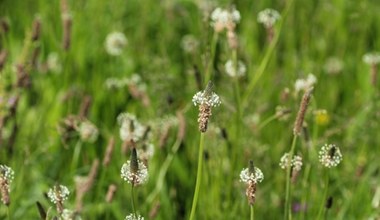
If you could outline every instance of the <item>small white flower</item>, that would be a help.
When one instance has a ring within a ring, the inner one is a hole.
[[[298,171],[300,171],[302,167],[303,163],[302,161],[302,157],[297,155],[295,155],[292,160],[292,164],[293,170]]]
[[[115,56],[120,56],[123,51],[123,50],[126,46],[128,42],[127,39],[123,33],[119,32],[113,32],[109,34],[108,34],[106,38],[105,44],[105,48],[108,54]]]
[[[62,65],[60,61],[58,53],[54,52],[49,54],[47,58],[47,66],[49,70],[55,73],[61,73],[62,69]]]
[[[231,77],[240,77],[244,76],[246,72],[246,68],[245,64],[241,61],[238,61],[238,62],[235,68],[233,61],[232,60],[228,60],[225,65],[225,69],[227,74]]]
[[[230,10],[220,9],[222,8],[217,8],[212,12],[211,17],[211,26],[213,26],[214,27],[216,31],[221,31],[226,28],[228,28],[235,25],[240,22],[241,17],[239,11],[235,9]]]
[[[273,27],[273,26],[276,22],[278,20],[282,17],[281,16],[276,10],[268,8],[258,13],[258,15],[257,19],[259,23],[261,23],[267,28]]]
[[[125,220],[144,220],[144,217],[143,217],[139,215],[135,216],[134,214],[130,214],[126,216]]]
[[[306,79],[297,79],[295,83],[295,89],[296,93],[297,93],[302,90],[302,91],[306,91],[312,87],[317,83],[317,79],[311,72]]]
[[[68,209],[64,209],[61,216],[62,218],[62,220],[81,220],[82,218],[77,213],[73,211]]]
[[[258,184],[256,183],[262,182],[262,181],[264,178],[264,176],[262,172],[259,168],[255,167],[254,168],[254,172],[250,172],[248,168],[243,169],[240,174],[240,181],[248,184],[253,183]]]
[[[292,167],[293,171],[300,171],[302,167],[303,163],[302,162],[302,157],[295,154],[291,160],[290,155],[289,153],[285,153],[281,158],[279,164],[282,169],[286,169],[290,166]]]
[[[286,153],[281,157],[280,162],[279,164],[282,169],[285,169],[291,165],[291,159],[289,153]]]
[[[335,75],[340,73],[341,72],[342,72],[344,64],[343,64],[342,60],[336,57],[330,57],[326,62],[324,66],[324,70],[325,70],[327,74]]]
[[[368,53],[363,56],[363,62],[365,62],[367,64],[372,65],[376,65],[380,63],[380,53],[378,52],[374,52],[372,53]]]
[[[122,113],[118,116],[117,120],[120,125],[121,125],[120,130],[120,136],[123,141],[128,141],[132,140],[136,142],[142,138],[144,134],[145,130],[145,126],[141,125],[139,121],[137,121],[136,116],[129,113]]]
[[[148,179],[148,171],[145,165],[139,159],[138,161],[138,170],[137,172],[133,172],[131,169],[131,161],[127,161],[127,163],[124,163],[121,169],[121,178],[131,184],[138,185],[144,184]]]
[[[0,179],[1,179],[7,182],[7,185],[10,185],[12,182],[14,178],[14,173],[13,169],[5,165],[0,165]]]
[[[96,141],[98,136],[99,132],[96,126],[89,121],[86,120],[86,121],[81,122],[79,126],[78,131],[80,135],[81,140],[86,141],[92,143]]]
[[[198,49],[199,45],[199,41],[192,35],[184,35],[186,36],[182,37],[181,44],[182,49],[187,53],[193,53]]]
[[[124,87],[123,79],[119,79],[114,77],[109,77],[111,78],[107,78],[105,82],[105,85],[107,89],[118,89]]]
[[[63,185],[58,185],[60,186],[54,186],[54,187],[49,189],[48,194],[48,196],[52,203],[57,204],[57,202],[61,202],[60,203],[68,199],[70,192],[67,187]]]
[[[339,148],[336,145],[332,144],[325,144],[321,149],[319,153],[319,160],[324,166],[329,168],[337,166],[342,160],[342,155]]]
[[[141,160],[145,161],[151,159],[153,157],[154,153],[154,145],[151,143],[144,143],[142,146],[137,149],[137,154]]]
[[[195,106],[205,104],[209,106],[214,107],[219,106],[221,103],[219,96],[213,92],[210,93],[212,94],[207,94],[206,91],[199,91],[193,96],[192,101],[193,102]]]

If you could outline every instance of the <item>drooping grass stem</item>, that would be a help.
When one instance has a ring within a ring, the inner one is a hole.
[[[290,184],[291,180],[291,166],[289,165],[286,170],[286,188],[285,207],[285,212],[284,219],[291,219],[291,202],[290,200],[291,188]],[[294,153],[297,139],[297,135],[294,135],[293,138],[290,152],[289,153],[289,158],[293,158]]]
[[[202,173],[203,157],[204,139],[204,134],[205,133],[201,132],[199,148],[198,157],[198,164],[197,173],[195,190],[193,199],[190,217],[189,219],[192,220],[194,219],[195,215],[196,208],[199,194],[201,181]]]

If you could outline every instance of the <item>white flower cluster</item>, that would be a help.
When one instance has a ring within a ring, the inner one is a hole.
[[[380,53],[378,52],[374,52],[372,53],[368,53],[363,56],[363,62],[364,62],[370,65],[376,65],[380,63]]]
[[[97,127],[94,124],[87,120],[80,122],[80,124],[78,130],[81,140],[92,143],[96,141],[98,137],[99,132]]]
[[[131,161],[127,161],[127,163],[124,163],[121,169],[121,178],[129,183],[136,185],[140,185],[145,183],[148,179],[148,171],[146,166],[139,160],[138,161],[138,170],[137,172],[133,172],[131,169]]]
[[[302,162],[302,157],[297,155],[296,154],[293,158],[292,162],[292,166],[295,171],[300,171],[302,167],[303,163]]]
[[[294,171],[300,171],[302,167],[303,163],[302,162],[302,157],[297,155],[294,155],[292,159],[290,159],[290,155],[289,153],[285,153],[281,158],[279,164],[282,169],[285,169],[289,167],[290,166],[292,167]]]
[[[120,32],[112,32],[107,35],[105,43],[105,48],[108,54],[109,54],[113,56],[118,56],[122,54],[123,50],[127,44],[128,42],[128,41],[124,34]]]
[[[148,160],[152,158],[154,154],[155,150],[155,148],[153,144],[149,142],[147,143],[141,144],[143,145],[135,150],[137,150],[137,154],[141,160]]]
[[[51,54],[50,52],[47,58],[47,66],[49,70],[55,73],[61,73],[62,69],[62,64],[61,64],[59,56],[57,52],[52,52]]]
[[[319,153],[319,160],[324,166],[329,168],[337,166],[342,160],[342,155],[339,148],[336,145],[332,144],[325,144],[321,149]]]
[[[5,165],[0,165],[0,179],[2,179],[6,181],[8,186],[9,185],[12,183],[12,182],[14,178],[14,173],[13,169]],[[10,190],[8,187],[8,191]]]
[[[229,29],[239,23],[241,18],[240,13],[239,11],[235,9],[230,10],[220,9],[222,8],[217,8],[212,12],[211,17],[211,26],[214,27],[215,31],[219,32],[225,29]]]
[[[82,218],[77,213],[73,211],[68,209],[64,209],[61,216],[62,218],[62,220],[82,220]]]
[[[306,79],[297,79],[295,83],[295,89],[296,93],[297,93],[302,90],[302,91],[306,91],[312,87],[317,83],[317,79],[311,72]]]
[[[144,220],[144,217],[143,217],[139,215],[135,216],[135,214],[130,214],[126,216],[125,220]]]
[[[343,61],[337,57],[331,57],[329,58],[328,58],[324,66],[324,70],[325,70],[327,74],[335,75],[340,73],[341,72],[342,72],[344,65]]]
[[[54,186],[54,187],[49,189],[48,194],[47,194],[52,203],[56,204],[58,202],[62,202],[68,199],[70,192],[66,186],[62,185],[57,185],[59,186]]]
[[[259,168],[255,167],[254,168],[254,172],[250,172],[249,168],[246,168],[241,171],[240,176],[240,181],[248,184],[252,183],[252,182],[256,184],[257,183],[262,182],[262,181],[264,178],[264,176],[262,172]]]
[[[207,92],[205,91],[199,91],[193,96],[192,101],[193,102],[195,106],[200,105],[206,104],[207,105],[213,107],[219,106],[221,103],[219,96],[213,92],[211,94],[207,94]]]
[[[140,75],[136,73],[134,74],[132,74],[131,77],[116,78],[116,77],[107,78],[105,82],[105,85],[107,89],[118,89],[133,85],[138,87],[137,88],[141,91],[145,91],[146,89],[146,85],[142,80]]]
[[[119,133],[120,133],[120,136],[123,141],[129,141],[131,140],[135,142],[139,141],[143,136],[145,131],[145,127],[138,121],[137,120],[135,115],[128,113],[121,113],[117,118],[118,123],[121,125]]]
[[[237,65],[235,66],[233,61],[232,60],[228,60],[225,65],[225,70],[228,76],[229,75],[231,77],[241,77],[245,75],[246,71],[247,70],[245,65],[242,61],[238,61]]]
[[[259,23],[261,23],[267,28],[273,27],[273,26],[276,22],[278,20],[282,17],[281,16],[276,10],[268,8],[258,13],[258,15],[257,19]]]
[[[181,42],[181,46],[185,53],[193,53],[198,49],[199,45],[199,41],[192,35],[185,35],[184,37],[183,35]]]

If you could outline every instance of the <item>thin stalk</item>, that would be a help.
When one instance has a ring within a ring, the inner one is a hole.
[[[266,126],[268,124],[276,119],[277,119],[277,115],[275,114],[269,117],[261,123],[259,124],[258,129],[259,130],[260,130]]]
[[[317,220],[321,219],[325,210],[325,206],[327,198],[328,193],[329,181],[329,173],[327,168],[325,179],[325,189],[323,197],[319,211]]]
[[[75,146],[74,149],[72,164],[72,169],[70,170],[75,171],[78,165],[79,158],[82,146],[82,144],[80,140],[79,140]]]
[[[291,166],[288,166],[286,172],[286,188],[285,207],[285,212],[284,219],[291,219],[291,209],[290,200],[291,188],[290,184],[291,180],[290,173],[291,175]],[[289,158],[292,158],[294,153],[295,147],[296,145],[297,135],[295,135],[294,134],[293,139],[290,152],[289,153]]]
[[[7,210],[7,216],[8,220],[11,220],[10,213],[10,209],[8,205]]]
[[[274,37],[267,49],[258,69],[253,77],[250,81],[248,85],[245,93],[243,97],[242,106],[244,110],[248,105],[249,99],[256,85],[263,74],[269,63],[271,57],[274,52],[274,51],[279,40],[279,38],[282,28],[283,27],[290,10],[293,3],[293,0],[289,0],[287,5],[282,14],[282,20],[281,18],[280,23],[278,26],[277,32]]]
[[[250,220],[254,220],[254,206],[252,205],[250,205]]]
[[[166,174],[176,153],[178,150],[181,143],[181,140],[177,139],[175,143],[174,143],[172,147],[172,151],[166,158],[160,169],[159,174],[157,178],[157,183],[155,188],[153,192],[148,196],[147,200],[146,200],[148,204],[152,202],[160,191],[162,190]]]
[[[198,157],[198,165],[197,174],[196,185],[193,199],[190,217],[189,219],[192,220],[194,219],[195,215],[196,208],[199,194],[201,181],[202,173],[203,157],[204,139],[204,134],[202,131],[200,138],[199,150]]]
[[[132,207],[134,215],[134,216],[137,220],[136,205],[135,207],[134,194],[134,185],[132,182],[131,189],[131,197]]]
[[[303,189],[304,189],[306,193],[305,194],[302,198],[301,203],[301,205],[305,205],[309,199],[310,195],[310,190],[306,190],[309,188],[309,181],[311,169],[311,163],[307,164],[305,169],[303,183]],[[305,209],[303,212],[303,218],[301,219],[306,219],[307,210]]]
[[[218,33],[216,32],[214,32],[211,43],[211,51],[210,58],[207,62],[206,72],[205,75],[205,79],[204,83],[208,83],[212,77],[213,72],[212,69],[215,57],[216,47],[218,40]]]

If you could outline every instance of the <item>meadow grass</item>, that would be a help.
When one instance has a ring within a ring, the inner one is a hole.
[[[363,55],[372,51],[380,51],[380,2],[370,0],[356,1],[312,1],[290,0],[234,1],[208,1],[210,8],[207,12],[203,1],[182,0],[178,1],[133,0],[95,1],[68,1],[72,22],[70,47],[66,52],[62,47],[62,23],[59,1],[35,0],[0,0],[0,19],[5,19],[9,25],[8,33],[0,33],[0,49],[8,52],[6,62],[0,73],[0,114],[2,118],[10,113],[8,98],[19,96],[16,112],[1,130],[0,163],[11,167],[15,172],[10,194],[10,207],[0,204],[0,219],[38,219],[40,215],[36,204],[37,200],[52,216],[56,214],[54,205],[45,195],[54,184],[66,185],[71,192],[64,207],[75,210],[75,176],[88,176],[95,159],[103,160],[109,140],[115,137],[115,146],[110,163],[104,166],[100,163],[94,182],[83,198],[83,207],[80,213],[83,219],[123,219],[133,211],[131,186],[120,178],[120,169],[130,156],[130,151],[123,150],[124,143],[119,136],[118,114],[125,112],[135,114],[139,122],[151,127],[150,140],[155,145],[154,156],[148,160],[149,179],[147,183],[134,189],[134,197],[139,213],[147,219],[189,219],[196,180],[199,148],[198,109],[191,101],[194,94],[204,88],[210,78],[214,84],[214,90],[221,98],[222,104],[213,110],[203,142],[203,166],[196,211],[194,219],[250,219],[252,210],[245,195],[245,184],[239,181],[239,173],[251,161],[264,172],[264,180],[257,186],[254,214],[255,219],[284,219],[287,172],[279,167],[280,157],[291,149],[294,124],[303,92],[296,93],[294,85],[296,80],[313,73],[317,79],[305,119],[306,130],[296,140],[293,153],[303,156],[303,166],[296,180],[291,183],[290,205],[292,219],[316,219],[327,197],[333,197],[332,207],[319,215],[326,219],[380,219],[379,199],[375,192],[379,187],[380,104],[379,81],[374,87],[371,82],[370,66],[363,62]],[[71,115],[78,115],[85,97],[91,97],[91,104],[85,118],[98,127],[99,135],[94,142],[84,142],[76,132],[70,133],[66,142],[56,127]],[[235,28],[239,47],[231,51],[225,31],[216,35],[209,20],[204,18],[216,7],[229,8],[234,4],[242,18]],[[110,78],[129,78],[136,73],[141,77],[149,103],[145,103],[127,87],[108,89],[104,83]],[[319,163],[318,152],[325,143],[337,144],[343,155],[343,160],[338,166],[328,170]],[[31,86],[24,88],[12,86],[17,81],[15,65],[29,60],[34,48],[40,48],[37,60],[39,67],[28,69]],[[266,8],[276,9],[283,16],[274,27],[274,38],[268,43],[265,29],[257,20],[257,14]],[[129,42],[120,56],[109,56],[104,46],[107,35],[113,31],[123,32]],[[244,77],[231,79],[226,73],[225,64],[230,58],[236,66],[239,59],[245,64],[247,71]],[[186,53],[181,46],[183,36],[192,34],[199,43],[199,47],[192,53]],[[57,53],[61,71],[44,70],[43,66],[51,53]],[[41,37],[35,42],[29,41],[35,17],[41,20]],[[341,70],[334,74],[328,64],[332,58],[341,61]],[[117,187],[111,202],[106,202],[106,194],[111,183]],[[283,117],[276,115],[276,106],[284,106],[290,113]],[[316,112],[320,109],[326,109],[328,120],[322,121]],[[198,69],[201,78],[195,77]]]

